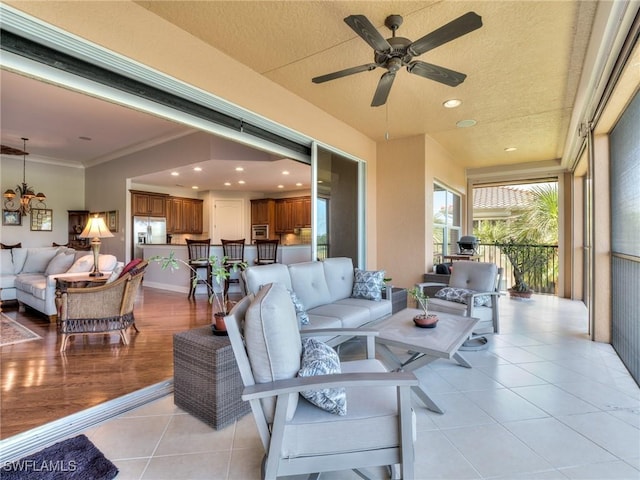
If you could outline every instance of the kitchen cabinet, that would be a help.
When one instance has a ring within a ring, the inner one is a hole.
[[[199,199],[176,197],[169,197],[166,199],[167,221],[167,232],[172,234],[176,233],[180,234],[185,233],[203,233],[203,201]]]
[[[163,194],[130,190],[132,197],[132,216],[139,216],[166,217],[166,200],[168,196],[167,194]]]
[[[311,197],[293,197],[291,198],[280,199],[276,201],[276,206],[275,210],[276,214],[276,233],[291,233],[298,228],[311,227]]]
[[[275,222],[275,205],[276,201],[273,199],[255,199],[251,201],[251,225],[270,225],[270,231],[273,227]]]

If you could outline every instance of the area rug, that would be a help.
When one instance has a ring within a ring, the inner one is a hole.
[[[0,313],[0,347],[3,346],[41,339],[42,337],[20,324],[3,313]]]
[[[117,467],[103,455],[91,441],[84,434],[75,437],[62,441],[33,454],[14,462],[5,464],[0,466],[0,479],[5,480],[111,480],[119,473]]]

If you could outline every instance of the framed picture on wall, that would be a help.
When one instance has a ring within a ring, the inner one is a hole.
[[[31,209],[31,218],[30,231],[52,231],[52,209]]]
[[[22,222],[22,218],[21,213],[17,211],[3,210],[3,219],[2,224],[9,226],[20,226]]]
[[[115,211],[111,211],[107,212],[107,223],[106,221],[107,226],[111,232],[117,232],[118,230],[118,212],[116,209]]]

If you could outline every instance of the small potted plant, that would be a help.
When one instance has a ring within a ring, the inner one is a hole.
[[[209,302],[214,308],[214,314],[216,330],[222,332],[226,331],[226,327],[224,323],[224,318],[229,312],[231,306],[229,300],[224,294],[224,283],[230,276],[232,272],[236,272],[240,269],[244,270],[247,266],[247,262],[241,262],[233,263],[229,271],[224,265],[228,257],[223,257],[219,258],[213,254],[208,259],[212,268],[212,277],[219,288],[219,292],[206,280],[205,282],[212,293],[209,298]],[[168,256],[155,256],[150,258],[149,262],[158,262],[163,270],[168,268],[173,271],[179,268],[180,262],[195,273],[196,269],[190,265],[185,260],[175,257],[175,252],[172,251]],[[194,288],[199,280],[195,275],[193,280]]]
[[[428,297],[420,287],[416,286],[407,292],[411,297],[415,299],[416,303],[424,312],[416,316],[412,319],[417,326],[423,328],[431,328],[435,327],[438,321],[437,315],[428,313]]]

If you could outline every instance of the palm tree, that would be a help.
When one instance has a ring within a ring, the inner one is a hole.
[[[520,243],[539,244],[557,244],[558,238],[558,195],[557,182],[544,184],[534,185],[530,190],[532,202],[514,222],[510,229],[510,236],[515,237]]]

